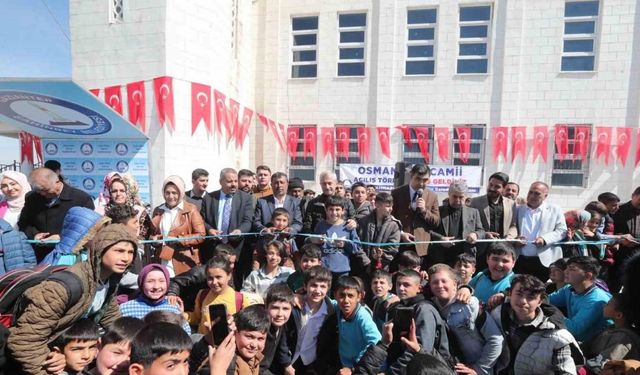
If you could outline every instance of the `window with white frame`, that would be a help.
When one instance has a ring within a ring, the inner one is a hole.
[[[289,126],[298,128],[298,140],[296,150],[295,158],[289,157],[289,178],[297,177],[305,181],[315,181],[315,175],[316,169],[315,165],[316,155],[313,155],[305,157],[304,151],[305,139],[305,129],[316,128],[316,125],[293,125]]]
[[[461,165],[480,166],[484,165],[485,145],[485,138],[486,126],[483,124],[470,124],[466,125],[455,125],[453,133],[453,165]],[[470,128],[470,143],[468,159],[466,163],[462,161],[456,128]]]
[[[408,146],[403,135],[402,146],[402,160],[407,163],[412,164],[429,164],[434,158],[434,149],[435,151],[433,125],[406,125],[409,131],[410,141]],[[425,160],[421,152],[418,142],[418,137],[415,128],[426,128],[428,133],[427,140],[428,138],[428,152],[431,160]]]
[[[125,0],[109,0],[109,22],[112,23],[119,23],[123,22],[123,1]]]
[[[491,32],[492,6],[489,5],[475,6],[460,6],[459,11],[459,39],[457,65],[457,74],[482,74],[488,72],[489,49],[489,44]]]
[[[557,146],[554,141],[553,167],[552,172],[551,185],[557,186],[586,187],[589,169],[589,159],[584,160],[576,154],[574,138],[576,131],[576,127],[591,127],[590,124],[582,124],[578,125],[567,125],[568,147],[568,152],[561,161]],[[590,155],[591,149],[591,142],[587,142],[587,155]]]
[[[303,17],[293,17],[291,22],[292,28],[292,47],[291,78],[312,78],[317,77],[317,54],[318,20],[318,16],[307,16]]]
[[[561,63],[561,71],[566,72],[572,72],[595,71],[595,52],[597,33],[599,9],[600,5],[598,0],[588,1],[580,1],[569,0],[565,1],[564,20],[563,49]]]
[[[339,148],[338,145],[339,141],[338,139],[338,135],[336,132],[335,161],[335,172],[340,180],[339,169],[340,164],[360,164],[363,162],[358,151],[358,141],[357,128],[363,128],[365,124],[337,124],[334,128],[349,128],[349,141],[348,154],[346,158],[338,153]]]
[[[365,46],[367,17],[367,13],[343,13],[338,15],[338,32],[339,36],[338,51],[338,76],[365,76]]]
[[[428,9],[407,9],[407,50],[405,68],[405,75],[433,75],[435,71],[435,37],[437,18],[437,9],[432,8]]]

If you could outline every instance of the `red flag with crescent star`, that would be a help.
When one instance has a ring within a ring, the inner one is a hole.
[[[339,127],[335,129],[336,133],[336,142],[337,156],[339,157],[348,158],[349,147],[350,133],[350,128],[346,127]]]
[[[588,156],[588,152],[590,140],[590,127],[586,126],[578,126],[575,128],[574,139],[574,146],[573,153],[574,161],[577,155],[583,160],[587,160]]]
[[[98,97],[100,92],[100,89],[98,88],[96,89],[92,89],[88,90],[95,96]]]
[[[239,134],[239,138],[236,139],[236,145],[241,149],[248,134],[253,116],[253,110],[244,106],[242,120],[239,124],[240,131]]]
[[[335,158],[334,149],[335,138],[334,137],[334,129],[329,127],[323,127],[321,129],[322,147],[323,157],[325,157],[329,154],[333,160]]]
[[[377,131],[378,139],[380,145],[381,151],[386,158],[390,158],[390,128],[388,127],[377,127]]]
[[[216,127],[216,131],[220,136],[222,133],[222,125],[224,122],[225,128],[227,131],[227,140],[230,134],[230,130],[227,118],[226,95],[215,89],[214,88],[215,122]]]
[[[605,161],[605,165],[609,164],[610,147],[612,139],[612,129],[605,127],[596,127],[596,160],[602,156],[604,156]]]
[[[36,136],[32,136],[35,153],[36,157],[37,155],[38,162],[42,163],[44,161],[43,158],[43,152],[41,138]]]
[[[410,150],[413,149],[413,144],[411,141],[411,136],[409,127],[405,125],[398,125],[400,126],[396,126],[396,129],[400,130],[402,133],[404,141],[407,146]]]
[[[441,128],[434,128],[436,141],[438,149],[438,156],[441,161],[449,161],[449,129],[443,127]]]
[[[25,162],[25,161],[29,164],[33,164],[33,138],[30,133],[24,132],[19,133],[20,144],[20,148],[21,162]]]
[[[304,145],[303,150],[305,158],[309,156],[313,158],[316,156],[317,130],[315,126],[313,127],[305,127],[303,131],[304,141]]]
[[[104,89],[105,93],[104,100],[106,104],[121,115],[122,115],[123,111],[120,86],[111,86]]]
[[[193,135],[201,121],[203,121],[209,134],[212,132],[211,121],[211,86],[193,82],[191,85],[191,109],[192,117],[191,115],[192,135]]]
[[[504,161],[507,157],[507,146],[508,128],[506,127],[500,126],[492,128],[493,148],[493,160],[495,163],[502,154]]]
[[[172,78],[170,77],[164,76],[162,77],[158,77],[153,79],[155,100],[158,111],[158,117],[161,127],[168,122],[171,130],[174,131],[175,129],[174,102],[173,97]]]
[[[533,147],[532,160],[534,163],[537,159],[540,155],[546,164],[547,159],[547,154],[549,135],[547,126],[535,126],[534,129]]]
[[[617,158],[622,164],[623,168],[626,164],[631,143],[632,131],[631,128],[616,128],[617,144],[616,150]]]
[[[554,137],[555,141],[556,151],[560,160],[564,160],[568,153],[568,129],[566,125],[555,125],[555,132]]]
[[[357,139],[358,151],[360,156],[364,162],[369,161],[370,151],[370,128],[363,127],[361,128],[357,128]]]
[[[239,134],[238,117],[240,109],[240,104],[235,100],[229,97],[229,104],[227,107],[227,116],[226,120],[228,121],[229,125],[230,132],[227,139],[236,139],[236,146],[238,145],[237,138],[241,135]]]
[[[416,135],[417,144],[418,144],[420,152],[426,163],[430,162],[429,147],[429,129],[425,127],[414,127],[413,129]]]
[[[133,82],[126,85],[128,102],[128,114],[129,120],[133,125],[139,126],[142,132],[146,133],[146,113],[145,106],[146,108],[144,81],[136,81],[138,82]]]
[[[289,126],[287,130],[287,146],[289,157],[295,161],[297,154],[297,149],[299,137],[299,127],[293,127]]]
[[[526,127],[523,126],[511,127],[511,141],[512,159],[513,163],[519,154],[521,157],[522,161],[526,161]]]
[[[455,129],[457,134],[457,140],[459,148],[459,156],[461,160],[464,164],[467,164],[470,150],[471,131],[471,127],[459,127]]]
[[[275,122],[274,120],[268,119],[268,126],[272,133],[276,139],[282,151],[286,151],[286,145],[284,141],[284,137],[286,136],[286,132],[284,133],[282,137],[281,137]],[[282,129],[282,124],[279,124]]]

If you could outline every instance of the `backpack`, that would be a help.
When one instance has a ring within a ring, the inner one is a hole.
[[[243,307],[243,295],[241,292],[235,291],[235,300],[236,312],[239,312]],[[199,293],[198,297],[198,301],[201,307],[203,306],[205,298],[208,293],[208,291],[203,290]]]
[[[24,297],[24,293],[30,288],[48,280],[58,282],[64,286],[69,296],[66,307],[67,310],[79,302],[83,294],[83,288],[82,283],[79,277],[73,273],[66,270],[68,266],[37,266],[33,268],[23,268],[14,270],[0,276],[0,323],[6,327],[10,327],[14,325],[18,317],[23,313],[28,301]]]

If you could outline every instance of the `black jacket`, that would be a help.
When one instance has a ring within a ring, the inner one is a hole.
[[[304,233],[313,233],[318,222],[326,218],[325,204],[329,197],[329,196],[322,194],[308,202],[303,218],[303,224],[301,232]],[[345,199],[346,207],[344,220],[355,218],[355,208],[350,200]]]

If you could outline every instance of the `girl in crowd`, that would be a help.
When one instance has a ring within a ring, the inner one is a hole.
[[[252,271],[244,281],[242,288],[242,292],[255,293],[265,299],[267,290],[271,285],[279,283],[285,283],[287,279],[295,270],[289,267],[283,266],[287,257],[287,253],[282,242],[274,240],[268,243],[263,247],[259,249],[260,263],[265,265],[262,268]]]
[[[167,177],[163,184],[163,195],[166,202],[154,209],[151,220],[156,234],[155,239],[166,238],[205,236],[204,222],[196,206],[184,200],[185,185],[183,180],[177,175]],[[171,276],[178,275],[189,270],[193,267],[200,264],[198,245],[202,243],[204,239],[188,239],[177,241],[170,241],[156,244],[160,249],[156,256],[168,269]]]
[[[17,222],[25,202],[25,197],[27,193],[31,191],[31,187],[26,176],[20,172],[10,171],[5,171],[0,180],[0,189],[4,197],[2,201],[0,201],[0,218],[8,222],[13,227],[17,230]]]

